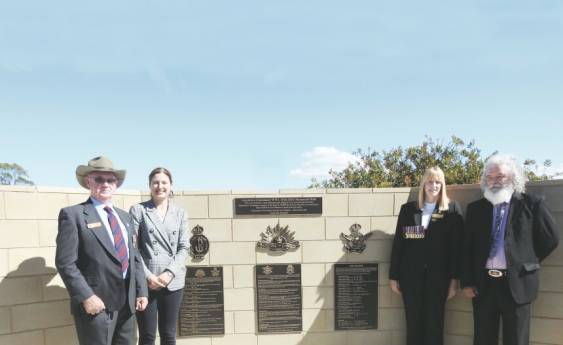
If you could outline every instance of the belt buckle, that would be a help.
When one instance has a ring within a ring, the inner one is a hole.
[[[495,269],[489,269],[488,271],[488,275],[495,278],[501,277],[503,276],[503,272],[499,270]]]

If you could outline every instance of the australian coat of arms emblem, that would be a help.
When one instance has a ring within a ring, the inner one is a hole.
[[[274,227],[268,226],[265,233],[264,232],[260,234],[261,239],[257,243],[257,248],[264,248],[268,249],[272,251],[284,251],[295,250],[300,247],[299,241],[295,240],[294,237],[295,232],[290,232],[288,228],[290,226],[281,227],[279,223]]]

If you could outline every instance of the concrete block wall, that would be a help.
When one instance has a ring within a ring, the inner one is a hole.
[[[187,265],[220,265],[224,267],[225,311],[225,336],[179,338],[178,345],[264,345],[363,344],[400,345],[405,343],[405,325],[401,298],[390,292],[387,279],[391,244],[400,205],[416,196],[416,189],[404,188],[338,189],[282,190],[271,192],[231,191],[195,191],[177,192],[173,202],[189,210],[190,228],[200,224],[211,243],[210,251],[201,262],[188,261]],[[54,266],[55,241],[58,211],[62,207],[82,202],[87,198],[86,190],[76,188],[14,187],[0,186],[0,313],[0,345],[25,344],[36,345],[77,345],[72,318],[69,313],[68,296]],[[302,267],[303,305],[303,332],[296,334],[256,334],[254,265],[264,263],[300,263]],[[378,329],[367,331],[334,331],[334,297],[333,264],[340,262],[374,262],[380,262]],[[534,345],[563,345],[563,266],[563,245],[543,263],[542,271],[541,294],[533,306],[532,341]],[[323,196],[323,216],[250,218],[233,216],[233,199],[237,197],[269,197],[274,196]],[[470,302],[460,294],[447,303],[446,332],[445,339],[447,345],[472,344],[472,316]],[[255,251],[259,234],[277,223],[288,226],[302,245],[298,250],[279,255]],[[545,195],[561,230],[563,222],[563,180],[529,184],[530,192]],[[348,254],[343,251],[339,235],[355,223],[361,224],[363,233],[374,232],[363,254]],[[450,186],[450,195],[464,205],[481,196],[478,186]],[[143,191],[121,190],[115,199],[116,206],[126,209],[149,196]]]

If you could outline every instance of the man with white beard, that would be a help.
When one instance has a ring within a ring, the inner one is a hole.
[[[502,316],[503,345],[529,345],[530,313],[530,304],[538,295],[540,263],[558,246],[559,236],[552,216],[543,199],[524,193],[525,189],[525,176],[522,170],[511,157],[503,155],[494,155],[486,161],[481,183],[484,194],[483,198],[468,205],[463,249],[461,283],[465,295],[473,299],[474,325],[474,345],[498,345],[499,321]]]

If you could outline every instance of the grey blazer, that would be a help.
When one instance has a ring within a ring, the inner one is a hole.
[[[143,259],[143,264],[146,275],[153,274],[158,275],[165,271],[171,272],[174,276],[167,288],[171,291],[177,290],[184,287],[186,270],[185,262],[187,257],[189,247],[189,243],[187,231],[187,215],[184,209],[178,207],[170,202],[164,222],[157,213],[156,208],[153,202],[149,200],[132,206],[130,210],[134,230],[136,231],[139,251]]]

